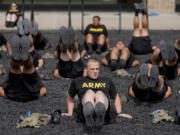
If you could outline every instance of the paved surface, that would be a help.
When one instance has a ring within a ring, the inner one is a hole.
[[[60,26],[64,26],[68,25],[68,14],[67,12],[63,12],[57,11],[58,12],[53,11],[47,12],[41,12],[37,11],[36,13],[35,11],[35,20],[40,24],[39,28],[43,30],[56,30],[60,28]],[[149,25],[151,30],[180,30],[180,14],[176,13],[177,14],[164,14],[157,16],[150,16],[149,19]],[[102,23],[106,25],[109,30],[117,30],[119,27],[119,20],[118,13],[116,12],[85,12],[86,16],[85,17],[84,25],[86,26],[92,21],[92,17],[95,15],[99,15],[102,19]],[[122,15],[122,22],[121,22],[123,31],[124,30],[132,30],[133,28],[133,21],[134,13],[127,13],[123,12]],[[81,30],[81,12],[72,12],[72,26],[77,30]],[[0,21],[0,29],[7,30],[11,30],[4,27],[4,23],[3,20],[5,20],[5,12],[1,12],[0,15],[1,20]],[[30,12],[25,12],[25,17],[30,18]]]
[[[24,115],[29,109],[33,112],[44,113],[50,114],[57,109],[61,109],[64,113],[66,110],[66,95],[68,88],[70,84],[70,80],[55,79],[48,81],[43,81],[48,90],[47,96],[38,100],[26,103],[20,103],[0,98],[0,135],[81,135],[83,131],[83,125],[76,122],[75,117],[69,118],[63,118],[60,125],[49,125],[42,127],[39,129],[33,129],[29,128],[23,129],[16,129],[16,124],[19,119],[19,115]],[[157,124],[152,124],[152,118],[149,114],[157,109],[163,109],[168,110],[170,115],[173,116],[175,110],[180,104],[180,95],[178,92],[180,89],[179,81],[180,83],[180,77],[175,80],[170,82],[172,86],[173,90],[172,95],[166,100],[162,102],[156,103],[148,103],[146,102],[142,103],[132,100],[122,105],[123,112],[130,114],[134,117],[132,120],[130,120],[123,118],[118,118],[114,124],[104,126],[100,135],[164,135],[180,135],[180,125],[176,125],[173,123],[164,122]],[[119,94],[122,95],[126,94],[129,86],[133,80],[117,77],[111,72],[108,68],[101,66],[100,76],[107,76],[112,79],[116,87]],[[179,31],[150,31],[151,35],[152,42],[154,45],[158,45],[159,40],[164,39],[169,40],[167,41],[173,40],[180,36]],[[132,35],[132,31],[122,31],[122,33],[118,34],[117,31],[109,31],[112,46],[119,39],[123,40],[127,44],[129,44]],[[48,52],[52,53],[58,41],[58,31],[42,31],[48,39],[49,39],[53,46]],[[56,66],[57,60],[48,59],[50,60],[45,60],[45,65],[42,71],[46,73],[51,75],[52,71]],[[3,63],[7,71],[9,66],[9,57],[3,53],[1,58],[0,63]],[[142,64],[144,62],[150,58],[151,54],[147,55],[137,56]],[[4,31],[3,33],[9,40],[15,32],[10,32]],[[128,71],[133,74],[136,74],[139,68],[139,67],[128,69]],[[81,44],[83,41],[83,37],[81,32],[76,31]],[[5,81],[8,74],[6,74],[0,77],[0,83]],[[43,54],[48,51],[40,51],[40,54]],[[100,56],[96,56],[96,57],[100,59]]]

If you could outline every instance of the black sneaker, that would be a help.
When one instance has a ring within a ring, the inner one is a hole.
[[[12,37],[11,42],[12,56],[12,58],[16,61],[20,61],[21,59],[20,45],[21,43],[19,36],[16,35]]]
[[[95,128],[94,127],[95,132],[99,132],[102,128],[104,124],[104,120],[106,112],[106,110],[104,104],[103,104],[99,102],[99,103],[96,104],[96,108],[95,109],[96,115]]]
[[[140,2],[142,3],[134,3],[134,5],[135,9],[139,11],[143,11],[145,9],[144,2]]]
[[[21,36],[23,36],[25,34],[24,31],[23,26],[23,22],[19,20],[17,23],[17,33]]]
[[[21,39],[21,60],[23,61],[27,61],[28,60],[30,55],[29,51],[30,45],[29,37],[27,36],[23,36]]]

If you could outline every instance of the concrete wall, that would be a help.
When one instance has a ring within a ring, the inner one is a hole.
[[[148,10],[149,12],[153,11],[157,11],[161,14],[171,14],[175,13],[175,3],[176,5],[175,0],[148,0]]]

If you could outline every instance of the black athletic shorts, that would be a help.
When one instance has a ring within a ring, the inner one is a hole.
[[[104,120],[105,124],[110,124],[114,123],[116,118],[117,114],[114,104],[112,103],[113,104],[109,104],[108,110],[106,111],[105,118]],[[83,108],[82,104],[79,104],[75,111],[76,113],[77,122],[81,122],[84,123],[85,122],[85,118],[83,112]],[[94,120],[96,118],[95,111],[94,113]]]
[[[46,46],[49,41],[48,40],[44,38],[42,41],[43,42],[38,43],[34,43],[34,45],[35,49],[40,50],[44,50]]]
[[[59,60],[59,61],[57,65],[56,69],[58,69],[59,75],[65,78],[74,78],[78,77],[83,76],[84,65],[81,59],[80,58],[77,62],[67,61],[67,62],[60,59]]]
[[[133,64],[133,63],[135,60],[138,60],[137,57],[135,56],[136,55],[130,54],[130,56],[129,59],[128,59],[125,68],[131,68]],[[110,66],[111,59],[110,59],[110,53],[107,54],[105,57],[107,59],[109,65]],[[121,53],[121,52],[120,52]],[[121,54],[120,54],[121,55]]]
[[[36,72],[35,72],[31,74],[18,74],[9,73],[8,79],[2,86],[5,92],[5,94],[9,99],[21,102],[25,102],[33,100],[38,99],[40,95],[40,89],[44,87],[43,83],[42,83],[40,78]]]
[[[138,99],[142,101],[148,101],[150,102],[162,100],[165,96],[166,93],[168,89],[168,83],[166,79],[164,79],[164,86],[161,92],[155,93],[157,92],[153,92],[151,88],[141,89],[139,89],[136,83],[136,81],[134,81],[132,85],[132,89],[137,99]]]
[[[152,48],[151,41],[149,37],[150,36],[142,37],[134,37],[134,35],[129,45],[129,48],[132,53],[137,54],[148,54],[152,52]]]
[[[168,66],[164,64],[164,66],[165,76],[166,76],[168,80],[172,80],[176,78],[178,74],[178,61],[176,64],[172,66]]]

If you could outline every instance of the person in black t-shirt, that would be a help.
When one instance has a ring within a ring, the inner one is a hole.
[[[154,50],[151,58],[147,63],[150,63],[154,65],[157,65],[159,69],[159,73],[164,76],[168,78],[166,79],[172,80],[174,79],[179,75],[178,70],[178,54],[174,45],[173,42],[168,43],[168,44],[163,40],[161,40],[158,47]]]
[[[20,13],[20,9],[19,11],[18,7],[16,3],[11,3],[11,6],[9,10],[7,11],[6,16],[6,25],[5,23],[6,27],[12,27],[16,26],[16,24],[18,20]]]
[[[87,77],[81,77],[74,79],[71,83],[70,88],[68,92],[67,103],[68,112],[66,113],[62,113],[62,116],[72,116],[73,114],[74,104],[74,100],[73,100],[76,95],[78,95],[79,101],[79,105],[77,109],[77,115],[78,119],[82,122],[85,122],[86,130],[88,132],[92,132],[90,131],[95,130],[99,131],[102,127],[105,121],[106,122],[113,122],[110,120],[114,120],[116,115],[117,114],[122,117],[132,118],[131,116],[126,114],[122,114],[121,103],[120,98],[112,81],[109,79],[105,77],[99,77],[99,71],[100,63],[96,60],[91,58],[87,61],[85,69],[87,72]],[[114,100],[115,109],[112,108],[111,99]]]
[[[151,45],[151,41],[149,35],[148,29],[148,25],[147,14],[144,7],[144,3],[143,2],[141,3],[137,3],[133,4],[135,5],[135,10],[134,25],[133,36],[131,41],[129,45],[129,48],[132,53],[139,54],[146,54],[151,53],[154,49],[155,47]],[[142,12],[142,31],[140,28],[140,24],[139,15],[138,17],[139,12]]]
[[[149,102],[157,101],[168,98],[171,94],[171,88],[168,83],[166,79],[166,78],[161,75],[159,75],[159,72],[158,67],[151,64],[144,64],[140,66],[140,71],[137,75],[132,85],[130,86],[129,91],[130,96],[131,96],[134,98],[136,98],[143,101],[151,101]]]
[[[89,54],[93,53],[93,51],[96,51],[98,53],[102,53],[100,52],[105,51],[110,48],[110,44],[108,36],[108,33],[106,28],[105,25],[100,24],[100,17],[98,16],[94,16],[93,19],[93,24],[89,24],[86,28],[84,32],[84,33],[86,37],[85,46],[85,50],[82,52],[85,53],[88,51]]]
[[[7,81],[1,85],[0,90],[0,96],[13,100],[21,102],[26,102],[32,100],[38,99],[41,96],[45,96],[47,91],[41,80],[39,76],[35,70],[33,63],[33,59],[29,52],[30,44],[30,42],[28,36],[22,36],[14,35],[11,41],[12,54],[10,70],[9,75]]]
[[[103,65],[108,66],[112,69],[110,70],[114,70],[122,68],[125,69],[123,68],[128,68],[137,66],[139,63],[139,62],[136,57],[132,54],[131,54],[129,50],[122,41],[118,41],[116,44],[108,54],[103,58],[102,59],[101,61]]]
[[[56,68],[53,72],[54,77],[57,78],[73,78],[81,76],[83,76],[84,65],[82,60],[81,57],[81,46],[79,45],[77,37],[76,37],[72,28],[72,27],[67,28],[63,27],[61,27],[60,30],[60,36],[59,43],[54,52],[55,57],[58,59],[57,67]]]

